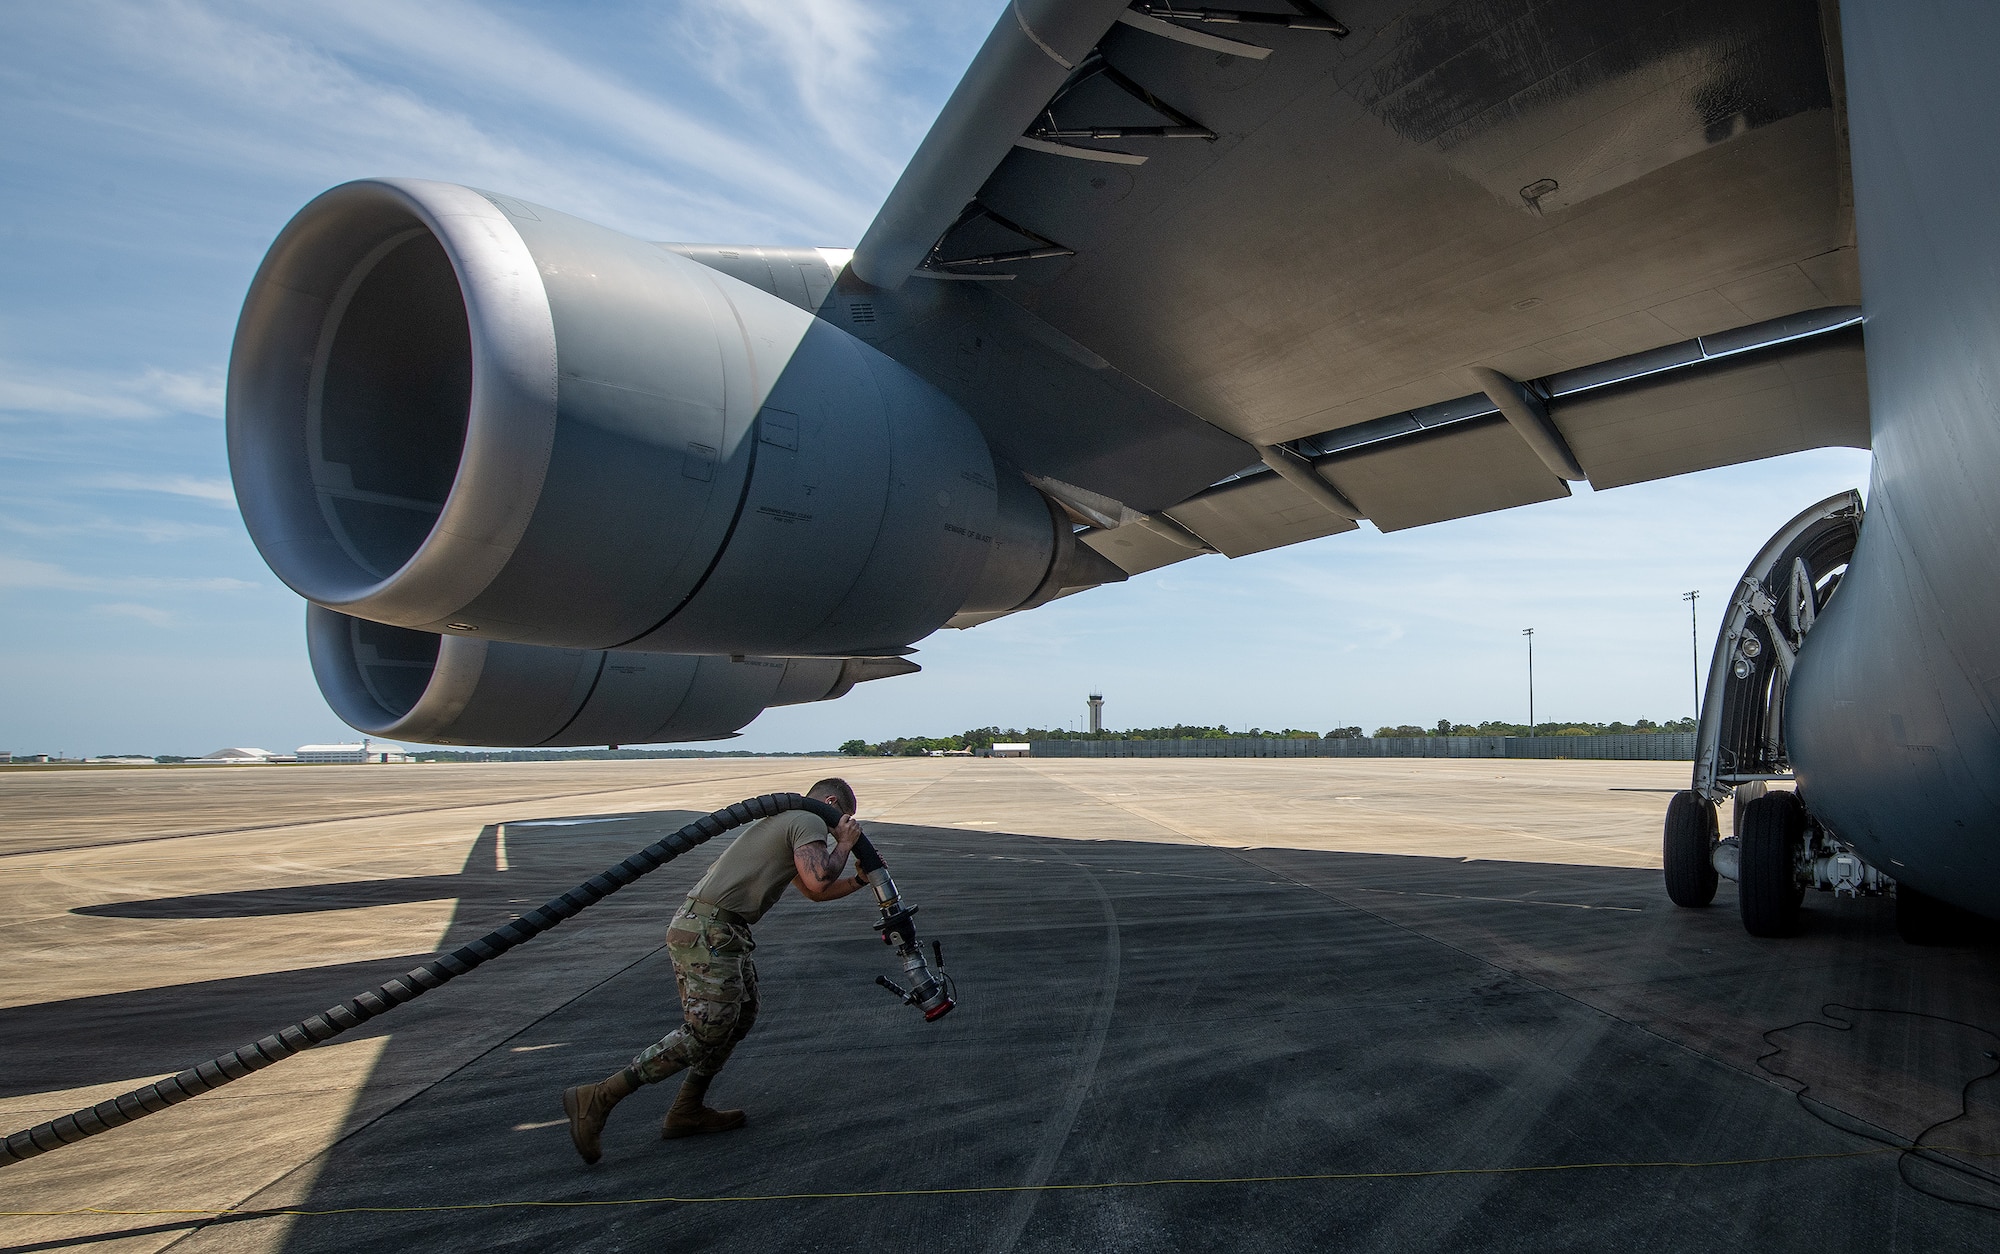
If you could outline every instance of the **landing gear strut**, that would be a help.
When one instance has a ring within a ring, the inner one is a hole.
[[[1863,508],[1858,493],[1847,492],[1821,502],[1797,516],[1767,542],[1738,583],[1713,654],[1698,724],[1692,787],[1673,796],[1662,837],[1667,894],[1680,907],[1703,907],[1713,901],[1719,877],[1736,880],[1743,926],[1755,937],[1784,937],[1799,931],[1805,889],[1818,888],[1842,895],[1883,895],[1897,890],[1895,884],[1814,820],[1796,790],[1766,791],[1767,783],[1793,780],[1784,740],[1785,696],[1792,669],[1807,634],[1835,591],[1858,538]],[[1722,801],[1734,799],[1733,837],[1720,839],[1716,810]]]

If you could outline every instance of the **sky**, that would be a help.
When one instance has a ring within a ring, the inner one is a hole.
[[[223,378],[237,309],[263,250],[294,211],[324,188],[359,176],[404,175],[466,183],[549,205],[645,238],[744,244],[852,246],[999,13],[1000,0],[712,0],[708,3],[330,3],[68,0],[0,6],[0,183],[9,194],[0,222],[0,748],[19,752],[197,754],[230,744],[276,749],[352,736],[320,700],[304,655],[302,603],[265,568],[235,515],[223,444]],[[797,750],[986,726],[1075,726],[1098,688],[1110,727],[1192,723],[1264,728],[1526,720],[1528,689],[1524,628],[1535,627],[1535,707],[1542,721],[1667,720],[1693,711],[1688,589],[1699,589],[1702,665],[1730,587],[1766,536],[1805,505],[1866,480],[1866,452],[1825,450],[1568,499],[1386,536],[1369,529],[1240,560],[1207,556],[965,632],[944,631],[918,644],[922,674],[863,685],[843,701],[771,710],[723,748]]]

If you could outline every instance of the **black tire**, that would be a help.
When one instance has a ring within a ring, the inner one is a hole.
[[[1663,840],[1664,877],[1669,898],[1678,906],[1689,908],[1707,907],[1713,900],[1718,889],[1718,875],[1713,864],[1713,851],[1719,839],[1719,827],[1716,806],[1701,794],[1688,789],[1674,795],[1667,810]]]
[[[1896,900],[1896,922],[1898,933],[1906,943],[1923,946],[1947,946],[1965,943],[1968,930],[1965,914],[1955,906],[1905,885],[1898,884]]]
[[[1743,925],[1752,936],[1771,938],[1792,936],[1799,930],[1804,887],[1797,876],[1798,859],[1806,832],[1806,813],[1795,792],[1778,790],[1752,800],[1744,809],[1738,877],[1738,893]]]

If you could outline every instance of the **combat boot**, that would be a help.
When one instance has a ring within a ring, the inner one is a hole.
[[[714,1110],[703,1106],[703,1099],[713,1077],[690,1074],[684,1080],[674,1103],[662,1124],[662,1139],[674,1139],[694,1135],[732,1130],[744,1126],[748,1119],[742,1110]]]
[[[600,1136],[611,1109],[621,1100],[638,1089],[642,1083],[629,1066],[598,1083],[575,1086],[565,1090],[562,1099],[573,1143],[578,1153],[587,1164],[593,1164],[601,1158]]]

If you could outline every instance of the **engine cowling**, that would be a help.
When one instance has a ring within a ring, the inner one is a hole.
[[[981,434],[954,402],[882,353],[799,308],[652,244],[534,205],[453,185],[411,180],[366,180],[333,188],[302,209],[269,250],[246,299],[229,367],[228,432],[232,475],[248,531],[277,576],[310,601],[365,619],[422,632],[567,648],[700,654],[887,655],[931,632],[964,607],[1007,608],[1029,602],[1074,545],[1040,494],[1003,484]]]
[[[356,731],[406,741],[503,747],[547,747],[700,741],[729,737],[770,707],[837,699],[861,682],[919,670],[901,658],[783,659],[553,648],[418,631],[356,618],[315,605],[308,607],[308,649],[315,677],[332,710]]]

